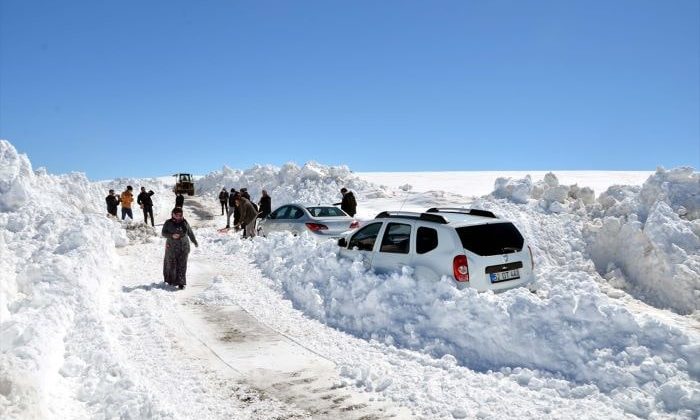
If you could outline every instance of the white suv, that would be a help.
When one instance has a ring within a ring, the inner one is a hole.
[[[423,213],[407,212],[382,212],[361,228],[338,241],[341,256],[352,259],[359,256],[367,266],[379,273],[400,271],[403,266],[413,267],[417,279],[438,279],[444,276],[452,278],[460,288],[472,287],[480,291],[490,290],[499,291],[529,284],[534,281],[532,253],[530,247],[513,223],[496,217],[492,212],[475,209],[432,208]]]

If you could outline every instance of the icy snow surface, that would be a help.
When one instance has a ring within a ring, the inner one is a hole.
[[[192,253],[189,279],[204,279],[201,289],[172,292],[159,284],[163,243],[156,228],[144,226],[137,206],[134,221],[123,222],[105,217],[104,200],[107,189],[123,190],[126,184],[155,190],[156,223],[166,220],[174,200],[169,179],[125,179],[91,183],[82,174],[52,175],[37,169],[7,141],[0,141],[0,416],[4,418],[324,418],[313,411],[265,392],[244,364],[222,369],[214,347],[193,339],[192,311],[237,306],[274,334],[335,365],[338,385],[366,395],[370,401],[406,408],[398,418],[619,418],[626,417],[696,419],[700,414],[700,176],[692,168],[658,169],[631,185],[611,182],[600,192],[584,184],[564,183],[556,173],[494,178],[485,192],[442,187],[440,175],[404,177],[396,186],[382,186],[343,167],[330,167],[311,162],[305,165],[259,166],[242,171],[224,167],[197,180],[198,198],[187,197],[185,207],[201,246]],[[247,187],[256,200],[264,187],[273,196],[273,207],[293,201],[311,204],[339,202],[341,185],[356,191],[360,219],[369,219],[382,210],[418,210],[437,205],[484,208],[514,222],[533,246],[536,268],[536,294],[521,288],[498,294],[455,289],[448,278],[435,283],[417,282],[409,269],[387,276],[377,276],[358,262],[336,258],[336,244],[282,234],[246,241],[234,233],[216,232],[226,221],[194,216],[208,209],[217,214],[219,189]],[[261,348],[258,364],[276,364]],[[353,419],[351,410],[333,416]]]

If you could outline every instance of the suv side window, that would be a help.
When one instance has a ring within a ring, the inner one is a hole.
[[[416,244],[416,252],[419,254],[424,254],[438,247],[438,235],[436,230],[431,228],[424,227],[420,227],[417,229]]]
[[[388,223],[387,227],[384,234],[381,245],[380,252],[408,254],[409,252],[410,241],[411,225],[399,223]]]
[[[348,248],[351,249],[357,248],[358,250],[367,251],[372,251],[375,242],[382,224],[381,222],[367,225],[354,234],[350,240]]]

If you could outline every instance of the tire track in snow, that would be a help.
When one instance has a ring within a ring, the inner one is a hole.
[[[188,388],[200,388],[201,394],[195,403],[186,397],[173,406],[174,417],[188,417],[197,413],[192,407],[202,406],[199,400],[205,401],[212,418],[239,418],[221,406],[233,399],[244,406],[237,409],[256,413],[252,418],[298,418],[379,419],[395,417],[400,412],[400,418],[411,418],[407,411],[372,401],[340,381],[335,364],[292,338],[280,333],[261,323],[237,305],[205,305],[193,303],[193,298],[208,287],[214,277],[224,271],[224,267],[200,249],[192,247],[188,267],[188,286],[179,292],[162,285],[162,245],[159,239],[145,237],[145,243],[131,245],[122,251],[125,278],[123,310],[128,332],[125,347],[136,352],[132,359],[146,374],[151,390],[167,399],[168,379],[174,377],[189,386],[177,388],[183,393]],[[185,201],[185,213],[190,207],[198,209],[188,220],[195,227],[212,224],[213,216],[196,198]],[[168,365],[164,372],[159,372],[162,363],[152,361],[164,356],[177,362]],[[236,270],[251,270],[247,262],[239,261]]]

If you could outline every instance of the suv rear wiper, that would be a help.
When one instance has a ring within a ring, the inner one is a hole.
[[[504,253],[512,253],[519,252],[520,250],[519,248],[515,247],[504,247],[500,250]]]

